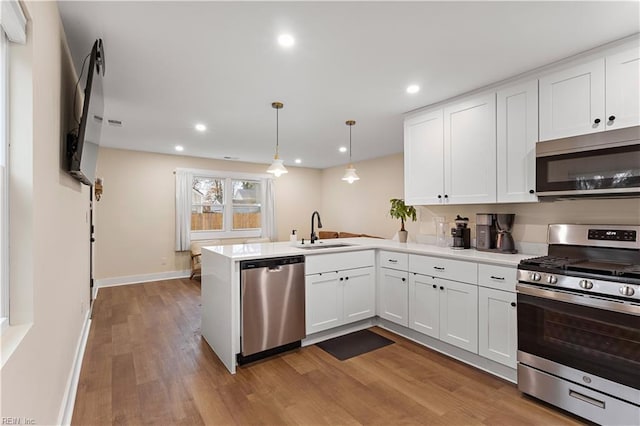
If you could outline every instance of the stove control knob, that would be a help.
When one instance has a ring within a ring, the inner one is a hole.
[[[537,273],[530,273],[529,278],[533,281],[540,281],[541,277],[541,275]]]
[[[583,289],[591,289],[593,288],[593,284],[591,281],[587,280],[582,280],[579,282],[579,286]]]
[[[625,285],[619,288],[619,293],[624,296],[633,296],[635,292],[633,288]]]
[[[555,276],[551,275],[549,275],[546,280],[548,284],[556,284],[558,280],[557,279]]]

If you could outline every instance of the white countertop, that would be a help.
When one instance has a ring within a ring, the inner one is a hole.
[[[373,238],[345,238],[339,239],[318,240],[315,244],[325,245],[329,246],[335,244],[351,244],[345,247],[335,247],[320,249],[309,249],[299,248],[300,244],[294,246],[288,242],[239,244],[229,245],[209,246],[201,248],[224,256],[235,261],[297,255],[313,255],[330,253],[354,251],[366,249],[380,249],[415,254],[420,254],[455,259],[509,266],[515,266],[523,259],[535,257],[535,254],[505,254],[490,252],[478,251],[474,249],[456,250],[449,247],[441,247],[433,245],[416,243],[401,243],[397,241]]]

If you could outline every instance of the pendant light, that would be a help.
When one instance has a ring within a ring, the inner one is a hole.
[[[283,174],[288,173],[288,171],[283,164],[283,160],[279,158],[279,130],[278,111],[283,108],[283,103],[279,102],[272,102],[272,108],[276,109],[276,147],[274,159],[267,172],[274,174],[277,178]]]
[[[349,120],[344,123],[349,126],[349,163],[342,178],[342,180],[346,181],[350,184],[360,179],[356,173],[356,169],[353,167],[352,160],[352,142],[351,131],[352,127],[356,122],[353,120]]]

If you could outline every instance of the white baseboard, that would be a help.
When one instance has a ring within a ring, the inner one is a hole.
[[[83,328],[78,342],[72,368],[68,378],[65,393],[60,407],[57,424],[61,425],[70,425],[73,413],[83,358],[88,338],[91,323],[90,314],[91,310],[87,310]]]
[[[172,271],[156,273],[108,278],[95,280],[95,284],[94,288],[98,289],[98,288],[124,285],[141,283],[146,282],[163,280],[189,277],[191,274],[191,270],[184,270],[180,271]]]

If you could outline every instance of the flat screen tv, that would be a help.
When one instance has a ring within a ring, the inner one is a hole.
[[[82,114],[77,127],[67,134],[67,158],[68,172],[74,177],[86,185],[92,185],[95,179],[95,173],[103,121],[103,112],[104,108],[102,80],[105,70],[105,61],[103,44],[101,39],[97,39],[93,45],[91,52],[88,56],[89,64],[87,71]],[[80,78],[82,78],[82,70]]]

